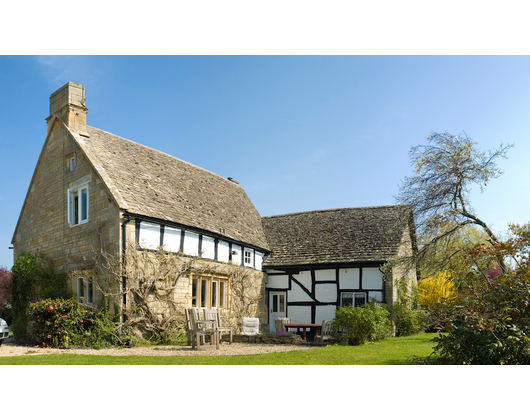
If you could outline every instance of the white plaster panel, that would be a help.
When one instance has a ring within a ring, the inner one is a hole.
[[[241,261],[242,251],[241,246],[233,244],[232,247],[232,263],[236,265],[241,265]]]
[[[140,225],[139,241],[139,245],[143,248],[153,249],[157,248],[160,244],[160,225],[143,222],[141,222]]]
[[[164,233],[163,244],[166,250],[173,252],[179,252],[180,248],[181,234],[181,230],[172,228],[166,226],[164,229]]]
[[[288,291],[288,301],[297,302],[312,302],[313,300],[299,285],[293,282],[291,282],[291,290]]]
[[[324,303],[332,303],[336,302],[337,298],[337,289],[336,284],[316,284],[315,289],[315,297],[317,301]]]
[[[263,253],[256,251],[255,256],[255,269],[258,270],[262,270],[263,257],[264,255]]]
[[[269,275],[268,278],[268,282],[267,287],[270,288],[281,288],[288,289],[289,279],[288,275]]]
[[[188,255],[194,256],[198,255],[199,239],[199,235],[191,232],[186,231],[185,233],[184,240],[183,254]]]
[[[331,280],[335,281],[336,279],[336,270],[334,269],[329,269],[325,270],[315,270],[315,280],[318,281],[322,281]]]
[[[201,256],[202,258],[213,259],[215,258],[215,240],[212,238],[205,236],[203,236],[202,243],[202,252]]]
[[[293,275],[293,277],[306,287],[310,291],[312,287],[311,272],[312,271],[302,271],[297,274]]]
[[[364,289],[383,289],[382,274],[376,266],[372,268],[363,268],[363,280],[362,284]]]
[[[333,320],[335,317],[336,306],[334,305],[328,305],[324,306],[316,306],[315,321],[316,323],[320,323],[324,320],[329,321],[329,320]]]
[[[228,243],[223,241],[219,241],[218,244],[218,261],[225,262],[229,263],[229,245]]]
[[[292,318],[293,323],[311,323],[311,306],[288,306],[287,316]]]
[[[348,268],[344,269],[339,269],[339,285],[341,289],[359,289],[359,278],[360,280],[359,268]]]

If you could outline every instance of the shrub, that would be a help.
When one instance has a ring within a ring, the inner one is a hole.
[[[435,275],[423,279],[419,282],[418,291],[418,303],[423,309],[431,311],[439,309],[444,303],[453,299],[455,295],[454,284],[451,279],[449,272],[440,272]]]
[[[408,306],[403,304],[396,303],[389,308],[390,318],[395,328],[395,336],[407,336],[416,334],[424,330],[427,322],[427,315],[424,311],[417,309],[412,309]]]
[[[119,343],[113,333],[114,327],[106,311],[96,313],[89,309],[84,308],[80,303],[73,299],[47,299],[31,305],[31,319],[33,330],[30,336],[39,344],[45,346],[60,347],[87,346],[97,348]]]
[[[479,245],[463,250],[464,263],[461,269],[452,273],[453,277],[459,286],[459,292],[454,301],[447,305],[439,314],[439,323],[446,326],[447,335],[441,335],[431,357],[438,358],[439,362],[449,364],[530,364],[530,285],[529,242],[526,235],[518,234],[515,238],[489,246]]]
[[[0,267],[0,318],[4,319],[10,325],[12,322],[11,291],[12,287],[12,278],[10,270],[4,267]]]
[[[30,253],[24,252],[19,254],[12,269],[12,274],[11,299],[13,319],[13,332],[16,338],[24,340],[28,339],[27,326],[29,322],[29,315],[30,303],[43,299],[71,298],[72,294],[69,290],[67,284],[67,275],[63,272],[56,272],[51,260],[41,256],[36,257]]]
[[[332,329],[342,332],[349,345],[358,345],[363,344],[367,341],[374,341],[388,338],[391,334],[391,324],[389,318],[389,312],[376,302],[370,302],[361,307],[352,307],[350,306],[337,309],[332,325]]]

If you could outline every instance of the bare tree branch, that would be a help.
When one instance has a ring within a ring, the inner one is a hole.
[[[498,177],[503,173],[496,162],[499,158],[507,159],[507,151],[514,145],[500,145],[497,150],[482,152],[477,148],[477,144],[464,133],[456,136],[446,132],[444,133],[433,133],[427,137],[429,144],[412,147],[409,154],[413,168],[413,175],[404,178],[396,199],[397,203],[412,206],[419,241],[417,258],[419,263],[430,255],[431,250],[445,240],[447,245],[460,233],[461,229],[469,225],[475,225],[483,229],[492,244],[498,241],[496,236],[483,220],[479,218],[471,207],[469,199],[472,185],[478,185],[482,191],[489,181]],[[454,249],[447,248],[448,255],[453,255]]]

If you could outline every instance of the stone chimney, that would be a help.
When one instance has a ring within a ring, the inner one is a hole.
[[[78,84],[69,82],[50,95],[50,115],[47,119],[49,132],[54,115],[58,117],[69,127],[81,135],[89,138],[89,136],[86,130],[86,114],[88,110],[85,106],[85,90],[83,85]]]

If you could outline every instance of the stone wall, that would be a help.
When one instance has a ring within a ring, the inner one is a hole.
[[[107,252],[119,253],[120,221],[119,210],[105,186],[91,166],[88,160],[60,120],[56,120],[50,125],[51,131],[46,140],[39,158],[21,213],[14,237],[14,259],[22,252],[28,252],[36,255],[41,253],[52,260],[56,270],[70,272],[75,269],[89,269],[93,263],[93,258],[99,250],[99,241],[103,240]],[[72,226],[68,220],[68,189],[88,180],[88,222]],[[77,288],[77,279],[71,276],[71,287],[75,294]],[[70,169],[70,160],[73,156],[74,168]],[[99,296],[93,296],[95,301]]]
[[[271,344],[302,344],[306,343],[301,336],[297,335],[290,335],[282,336],[270,334],[260,335],[245,335],[235,334],[233,337],[233,341],[239,343]]]

